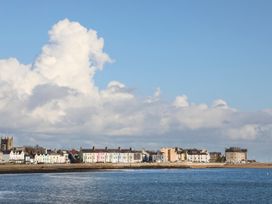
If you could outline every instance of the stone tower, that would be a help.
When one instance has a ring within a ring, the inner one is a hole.
[[[1,151],[5,151],[10,150],[13,148],[13,137],[1,137]]]

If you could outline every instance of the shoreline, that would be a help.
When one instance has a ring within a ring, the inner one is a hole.
[[[101,163],[88,164],[82,163],[77,163],[73,164],[38,164],[34,165],[28,164],[0,164],[0,174],[5,174],[28,173],[50,173],[73,172],[79,172],[94,171],[122,169],[194,169],[229,168],[247,168],[272,169],[272,163],[260,163],[238,164],[212,163],[137,163],[123,164]]]

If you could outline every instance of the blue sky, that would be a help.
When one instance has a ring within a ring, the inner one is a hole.
[[[176,95],[185,94],[195,103],[208,103],[217,98],[221,98],[225,100],[233,107],[246,111],[254,111],[271,107],[272,96],[270,92],[272,85],[271,74],[272,56],[272,29],[271,25],[272,15],[271,11],[272,5],[271,1],[250,1],[243,0],[239,1],[103,1],[48,1],[43,3],[35,1],[0,1],[0,24],[1,28],[0,49],[0,58],[7,58],[13,56],[25,63],[32,63],[48,39],[47,33],[51,26],[61,19],[67,18],[71,20],[80,22],[85,27],[95,29],[105,40],[105,50],[116,63],[106,65],[105,69],[97,74],[95,79],[98,86],[104,88],[110,80],[120,80],[140,95],[150,95],[158,87],[162,89],[162,94],[166,100],[173,100]]]

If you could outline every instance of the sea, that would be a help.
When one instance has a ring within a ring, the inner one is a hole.
[[[44,173],[22,174],[0,174],[0,203],[70,203],[117,204],[121,203],[126,204],[132,204],[137,203],[141,204],[150,203],[158,204],[203,203],[246,203],[272,203],[272,169],[157,169],[141,170],[113,170],[65,173]]]

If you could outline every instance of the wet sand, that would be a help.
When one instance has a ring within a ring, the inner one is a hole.
[[[81,163],[75,164],[40,164],[36,165],[30,164],[29,165],[25,164],[0,164],[0,174],[21,173],[40,173],[61,172],[71,172],[94,171],[102,170],[119,169],[152,169],[175,168],[182,168],[186,169],[191,168],[195,169],[198,168],[272,168],[272,163],[261,163],[239,164],[235,164],[213,163],[190,163],[184,162],[186,163],[143,163],[121,164],[102,163],[90,164],[85,164]]]

